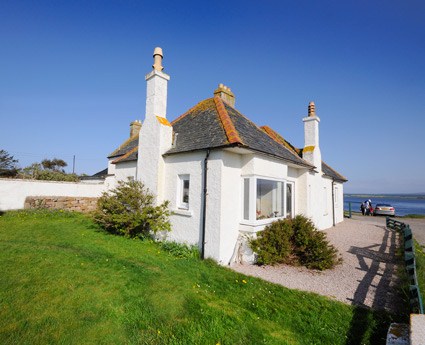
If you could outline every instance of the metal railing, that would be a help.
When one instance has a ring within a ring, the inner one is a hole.
[[[410,303],[412,311],[413,312],[421,314],[424,314],[424,308],[422,299],[418,284],[415,253],[413,235],[409,225],[393,219],[389,217],[386,217],[386,224],[387,228],[393,229],[399,231],[403,238],[403,244],[404,260],[407,274],[409,279],[410,287]]]

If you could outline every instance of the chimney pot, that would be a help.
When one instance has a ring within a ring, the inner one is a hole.
[[[156,70],[161,71],[165,68],[162,65],[163,54],[162,49],[163,48],[157,47],[154,50],[153,56],[154,58],[154,64],[151,66]]]
[[[315,109],[315,103],[312,101],[311,101],[308,106],[308,115],[309,117],[316,116]]]

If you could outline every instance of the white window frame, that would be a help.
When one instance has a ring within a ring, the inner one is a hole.
[[[328,195],[327,188],[325,185],[323,188],[323,198],[324,196],[323,203],[323,215],[326,216],[328,215]]]
[[[189,210],[190,200],[190,175],[188,174],[179,174],[178,177],[177,199],[177,207],[178,209]],[[189,181],[188,194],[188,201],[186,202],[184,201],[185,197],[185,193],[184,188],[185,181]]]
[[[339,207],[339,188],[336,186],[334,186],[334,196],[335,206],[336,208]]]
[[[289,185],[291,186],[291,191],[292,195],[291,200],[291,207],[292,217],[296,216],[295,215],[295,182],[291,181],[286,181],[285,188],[285,192],[286,194],[287,189],[286,186]],[[287,204],[286,204],[285,205],[285,214],[286,218],[288,216],[287,211]],[[287,196],[285,193],[285,203],[287,200]]]
[[[292,184],[292,211],[295,216],[295,182],[284,179],[273,178],[265,176],[255,175],[247,175],[242,177],[241,182],[242,197],[241,195],[241,205],[242,203],[240,219],[241,217],[241,224],[252,225],[256,226],[268,224],[278,219],[286,218],[287,214],[286,205],[286,200],[287,196],[286,189],[287,184]],[[256,219],[256,212],[257,190],[257,180],[267,180],[271,181],[282,182],[283,192],[283,215],[281,216],[262,219]],[[249,181],[249,187],[248,191],[249,195],[249,206],[248,219],[246,219],[245,204],[245,192],[246,188],[245,181],[247,178]]]

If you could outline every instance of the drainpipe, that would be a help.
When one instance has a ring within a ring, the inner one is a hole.
[[[335,181],[333,178],[332,183],[332,210],[333,222],[333,226],[335,226],[335,202],[334,187]]]
[[[207,181],[208,161],[210,153],[210,149],[207,149],[206,154],[204,161],[203,182],[203,201],[202,218],[202,222],[201,243],[201,259],[203,260],[205,257],[205,241],[206,219],[206,212],[207,190]]]

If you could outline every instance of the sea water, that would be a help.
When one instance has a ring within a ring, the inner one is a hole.
[[[409,214],[416,214],[425,215],[425,195],[418,195],[404,194],[396,195],[371,195],[361,194],[363,195],[355,194],[344,194],[344,210],[348,211],[349,207],[349,202],[351,202],[351,210],[353,211],[360,212],[360,204],[366,200],[370,199],[374,208],[376,204],[388,204],[392,205],[395,209],[395,213],[399,216],[403,216]]]

